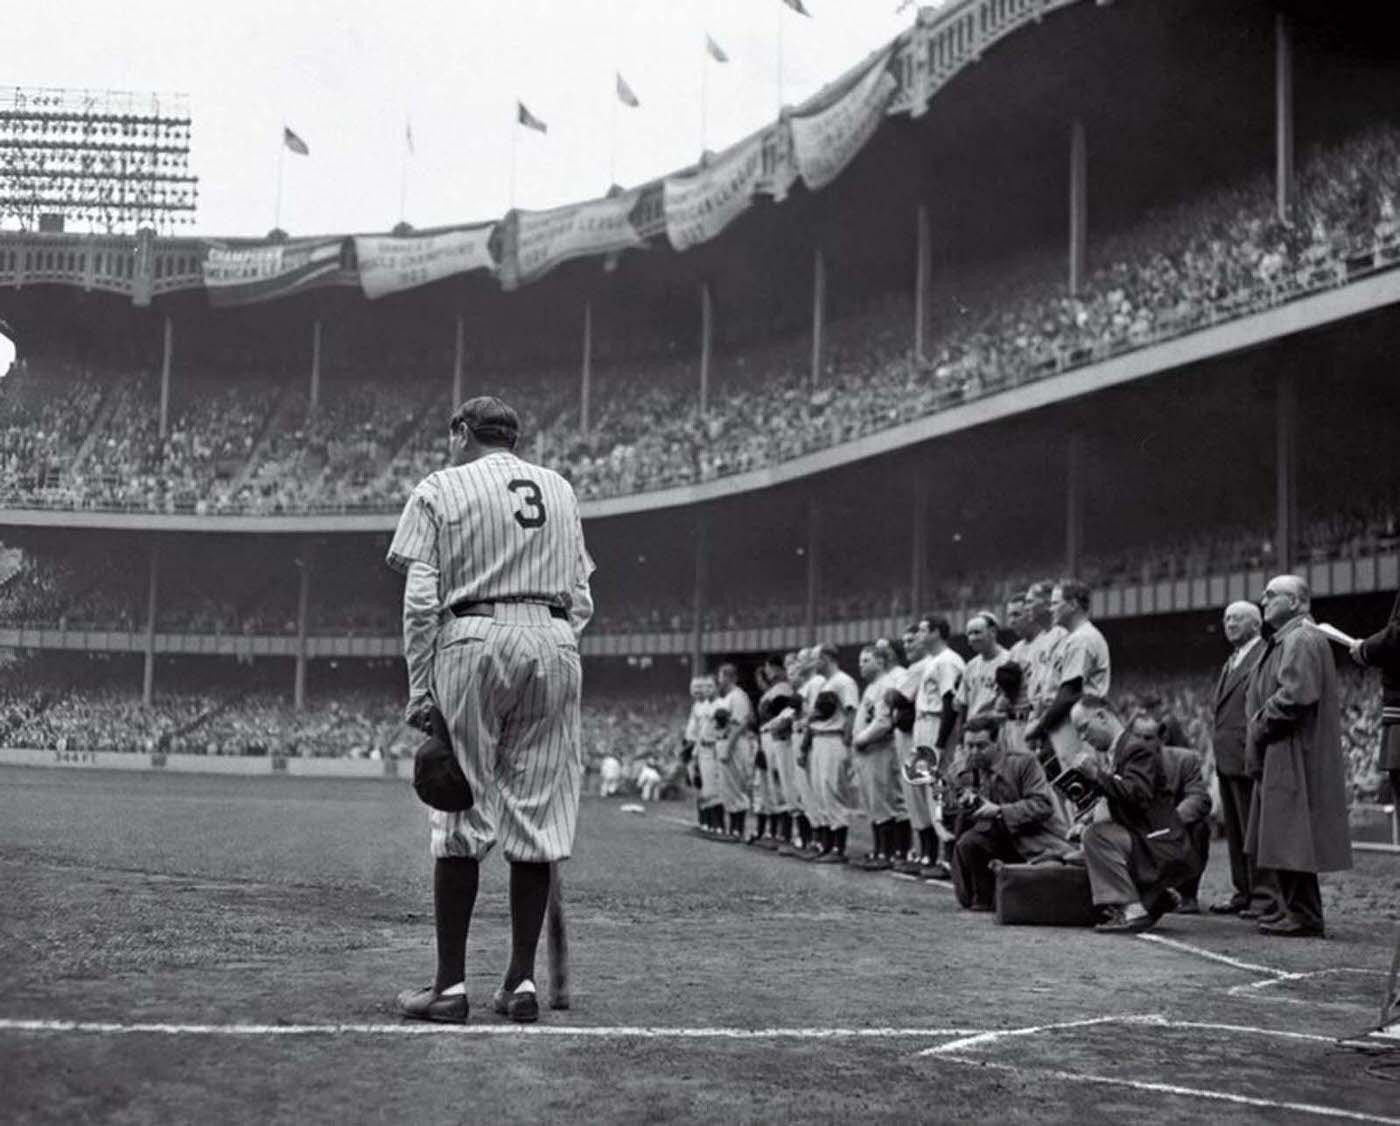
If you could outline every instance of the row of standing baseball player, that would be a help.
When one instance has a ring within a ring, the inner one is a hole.
[[[768,659],[758,674],[763,693],[755,708],[730,664],[692,682],[693,705],[684,738],[685,756],[699,791],[699,833],[712,839],[770,849],[782,856],[953,882],[960,904],[971,910],[993,910],[996,862],[1060,860],[1085,864],[1102,931],[1134,933],[1149,928],[1168,910],[1199,912],[1195,894],[1207,856],[1211,800],[1193,751],[1165,746],[1163,726],[1149,714],[1122,718],[1109,699],[1111,668],[1108,643],[1089,618],[1090,590],[1080,582],[1037,582],[1007,604],[1007,626],[1019,638],[1009,650],[999,644],[997,615],[985,610],[968,620],[969,661],[951,649],[948,619],[934,613],[916,620],[900,638],[906,665],[890,640],[877,640],[860,651],[863,694],[828,644]],[[1234,898],[1212,909],[1257,920],[1264,933],[1323,933],[1316,872],[1349,867],[1335,669],[1321,633],[1303,630],[1315,698],[1301,706],[1292,698],[1297,660],[1298,627],[1311,624],[1307,586],[1295,576],[1279,577],[1288,597],[1233,605],[1226,613],[1226,635],[1235,648],[1217,682],[1217,735],[1231,727],[1253,749],[1250,794],[1232,793],[1228,806]],[[1269,804],[1253,802],[1253,782],[1268,781],[1266,767],[1308,779],[1292,822],[1309,824],[1307,850],[1276,843],[1287,836]],[[847,856],[848,829],[862,815],[870,822],[874,848],[861,858]],[[1284,875],[1270,880],[1268,903],[1250,900],[1250,882],[1265,860]],[[1173,810],[1175,853],[1157,831],[1164,806]],[[1077,807],[1065,780],[1083,778],[1093,796]],[[1258,723],[1243,722],[1245,683],[1249,683]],[[1271,639],[1251,653],[1266,616]]]

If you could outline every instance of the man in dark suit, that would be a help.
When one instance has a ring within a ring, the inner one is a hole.
[[[1318,873],[1349,869],[1352,864],[1336,667],[1328,639],[1311,620],[1309,586],[1299,575],[1281,575],[1270,580],[1262,598],[1265,620],[1274,630],[1246,687],[1246,769],[1257,779],[1244,844],[1257,866],[1277,872],[1281,913],[1276,919],[1260,919],[1260,932],[1275,937],[1323,937],[1325,932]]]
[[[1137,933],[1149,929],[1179,899],[1171,889],[1197,873],[1186,832],[1176,812],[1175,794],[1169,787],[1160,752],[1131,734],[1111,703],[1104,696],[1084,695],[1073,706],[1070,718],[1079,739],[1089,748],[1071,764],[1096,783],[1104,795],[1083,835],[1083,852],[1090,880],[1093,901],[1106,916],[1096,929],[1105,933]]]
[[[1223,633],[1233,648],[1218,677],[1214,693],[1213,744],[1234,893],[1229,900],[1210,905],[1210,913],[1256,919],[1277,914],[1277,885],[1271,872],[1258,870],[1244,850],[1245,833],[1255,783],[1245,771],[1245,738],[1247,726],[1245,707],[1246,685],[1265,648],[1259,634],[1263,620],[1257,605],[1246,601],[1230,603],[1223,615]]]
[[[1192,748],[1167,744],[1164,723],[1150,712],[1144,711],[1135,715],[1130,725],[1130,733],[1161,754],[1167,786],[1175,800],[1177,814],[1186,830],[1193,852],[1195,874],[1177,887],[1181,900],[1176,909],[1177,914],[1201,914],[1198,898],[1201,876],[1208,861],[1211,831],[1210,816],[1212,801],[1201,770],[1200,758]]]

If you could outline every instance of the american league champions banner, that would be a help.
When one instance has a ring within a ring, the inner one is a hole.
[[[674,250],[682,251],[714,238],[749,207],[762,173],[762,143],[760,138],[754,138],[723,155],[712,165],[692,175],[664,180],[666,232]]]
[[[888,70],[889,56],[878,59],[860,80],[830,106],[803,116],[794,115],[789,120],[795,160],[800,174],[807,187],[812,190],[820,189],[831,182],[841,173],[874,133],[898,84]]]
[[[204,280],[211,304],[218,306],[240,305],[270,300],[329,285],[353,284],[356,279],[355,247],[353,238],[335,238],[236,246],[210,245],[203,264]]]
[[[544,211],[515,211],[507,218],[501,272],[502,285],[507,289],[535,281],[560,264],[582,256],[603,255],[645,244],[632,222],[632,212],[639,199],[639,191],[633,190],[610,197]]]

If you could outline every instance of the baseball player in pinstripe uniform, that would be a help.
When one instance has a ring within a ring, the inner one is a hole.
[[[798,779],[801,769],[798,764],[798,743],[797,724],[801,702],[797,687],[802,682],[802,671],[798,653],[792,652],[784,656],[785,683],[780,686],[779,696],[788,703],[775,705],[773,715],[762,728],[771,738],[777,753],[779,780],[785,811],[780,820],[780,836],[783,842],[778,849],[779,855],[793,855],[796,851],[793,840],[794,828],[802,839],[804,818]]]
[[[848,832],[853,813],[851,798],[851,735],[860,696],[854,680],[837,665],[838,651],[834,645],[824,644],[818,650],[818,672],[822,679],[808,723],[813,738],[809,766],[812,793],[820,816],[818,835],[821,852],[815,862],[830,864],[845,863]],[[823,715],[819,702],[823,696],[833,697],[831,714]]]
[[[1018,637],[1008,651],[1008,662],[1016,665],[1021,670],[1021,684],[1012,694],[1005,697],[1006,722],[1002,726],[1002,743],[1008,750],[1024,752],[1027,748],[1024,733],[1030,710],[1031,665],[1033,661],[1030,638],[1034,636],[1036,628],[1034,621],[1027,612],[1025,594],[1012,595],[1007,604],[1007,627]]]
[[[1055,621],[1051,608],[1052,583],[1041,581],[1031,585],[1026,592],[1024,634],[1026,638],[1025,654],[1027,661],[1025,690],[1029,704],[1029,719],[1024,735],[1030,747],[1037,755],[1051,780],[1059,774],[1059,766],[1047,736],[1037,730],[1037,723],[1044,716],[1056,694],[1056,684],[1053,678],[1054,656],[1067,631]]]
[[[722,730],[717,730],[717,752],[719,782],[723,808],[729,819],[727,832],[729,840],[744,841],[746,814],[750,806],[750,789],[753,765],[751,734],[754,724],[753,706],[747,693],[738,683],[738,670],[732,663],[725,663],[717,670],[718,706],[728,718]]]
[[[779,855],[788,855],[810,860],[819,855],[815,831],[818,824],[819,813],[812,788],[810,764],[810,746],[807,742],[807,724],[812,706],[824,680],[817,670],[817,650],[813,647],[800,650],[797,658],[798,680],[798,695],[801,705],[794,722],[794,778],[796,799],[789,797],[797,812],[798,839],[791,848],[779,849]]]
[[[886,694],[901,681],[904,671],[888,641],[881,639],[863,649],[860,655],[860,670],[867,683],[860,704],[852,740],[857,778],[865,811],[871,822],[875,850],[865,858],[855,862],[856,866],[873,871],[888,870],[892,865],[896,849],[896,822],[905,813],[894,743],[895,728],[892,711]]]
[[[786,755],[791,753],[791,721],[784,726],[787,735],[780,735],[778,726],[775,722],[780,711],[784,710],[781,703],[794,694],[781,657],[771,656],[765,660],[760,672],[760,682],[764,689],[758,705],[759,746],[762,762],[755,761],[755,791],[760,804],[756,806],[757,821],[756,832],[751,843],[774,849],[790,838],[790,820],[785,790]]]
[[[724,814],[719,783],[719,772],[713,714],[718,705],[715,681],[712,677],[706,676],[697,680],[698,697],[692,711],[692,719],[695,725],[696,750],[695,754],[700,782],[701,827],[707,834],[724,833]]]
[[[919,681],[915,703],[914,760],[921,763],[929,760],[932,772],[948,774],[952,766],[953,735],[957,717],[956,701],[965,669],[965,662],[948,644],[951,628],[948,618],[940,614],[931,614],[917,621],[915,635],[928,658]],[[951,843],[952,835],[942,824],[942,809],[932,795],[933,787],[924,786],[926,807],[930,824],[919,831],[923,861],[918,875],[927,879],[948,879],[950,872],[940,859],[940,842]]]
[[[1029,726],[1028,737],[1043,735],[1049,738],[1061,768],[1068,768],[1083,753],[1084,745],[1068,717],[1074,703],[1082,694],[1107,698],[1111,684],[1111,664],[1108,643],[1089,617],[1091,594],[1088,585],[1066,578],[1053,587],[1050,607],[1056,622],[1065,632],[1054,651],[1051,663],[1051,695],[1044,713]]]
[[[511,958],[493,1002],[496,1011],[519,1022],[538,1019],[534,961],[551,887],[551,864],[570,856],[575,833],[582,771],[579,724],[581,672],[577,638],[593,613],[589,579],[594,567],[585,546],[577,500],[569,483],[552,471],[529,463],[513,454],[520,426],[515,410],[493,396],[469,399],[451,416],[452,467],[431,473],[412,491],[387,555],[389,564],[406,575],[403,608],[404,645],[409,687],[406,721],[420,727],[435,705],[445,717],[454,751],[476,801],[469,811],[430,813],[438,971],[432,987],[400,993],[398,1007],[410,1018],[455,1022],[466,1021],[465,952],[469,923],[479,887],[479,863],[498,842],[510,866]]]

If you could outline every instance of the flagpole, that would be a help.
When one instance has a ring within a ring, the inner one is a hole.
[[[517,136],[520,126],[519,122],[520,110],[518,102],[510,132],[511,139],[510,148],[509,175],[509,209],[514,210],[516,201],[517,146]]]
[[[285,130],[284,125],[284,132],[278,137],[277,186],[276,191],[274,229],[281,230],[281,214],[283,187],[283,168],[286,145]]]
[[[783,41],[784,27],[784,4],[776,3],[778,25],[777,36],[777,110],[780,118],[783,107],[783,81],[784,59]]]
[[[616,170],[617,124],[618,103],[620,99],[619,91],[616,87],[616,73],[614,95],[612,99],[610,125],[609,168],[609,181],[608,188],[609,192],[617,182]]]
[[[401,161],[401,174],[399,208],[399,223],[405,222],[406,216],[406,197],[408,173],[408,160],[407,143]]]
[[[709,46],[708,41],[702,45],[701,60],[702,73],[701,96],[700,150],[702,158],[707,146],[708,90],[708,75],[710,68]]]

